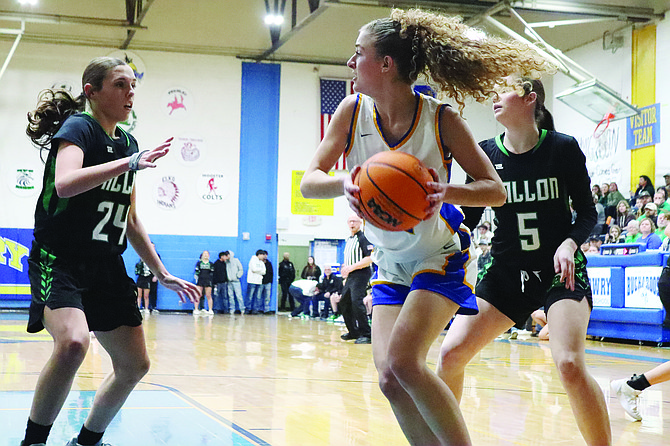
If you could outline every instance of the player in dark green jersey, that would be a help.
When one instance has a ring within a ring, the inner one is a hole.
[[[551,331],[549,340],[553,358],[566,391],[579,428],[588,445],[611,445],[611,432],[606,404],[600,387],[587,371],[584,356],[586,332],[592,306],[591,292],[586,271],[586,260],[579,248],[595,225],[596,217],[584,156],[574,138],[553,131],[553,119],[544,106],[544,89],[540,81],[523,78],[508,79],[509,88],[501,92],[493,107],[496,119],[505,127],[505,134],[480,143],[502,180],[507,192],[506,202],[495,210],[497,227],[492,240],[492,264],[476,287],[479,314],[472,316],[456,315],[442,344],[438,373],[446,382],[459,400],[462,394],[465,366],[482,348],[516,324],[523,324],[534,310],[544,306]],[[466,223],[471,228],[477,224],[483,209],[464,208]],[[571,220],[570,200],[577,214],[575,222]]]
[[[43,446],[71,387],[77,371],[84,359],[90,342],[89,331],[94,331],[99,342],[110,355],[114,371],[105,378],[97,392],[93,405],[79,435],[69,442],[68,446],[101,445],[104,432],[136,384],[148,371],[149,365],[134,281],[128,277],[121,256],[126,246],[126,238],[162,284],[178,293],[182,300],[193,300],[198,293],[196,286],[168,273],[155,251],[135,211],[134,175],[136,171],[155,166],[154,162],[168,153],[170,139],[151,151],[138,152],[136,139],[116,126],[128,118],[134,102],[136,78],[132,69],[118,58],[95,58],[85,69],[82,79],[83,92],[76,100],[66,91],[46,90],[41,94],[37,109],[29,114],[28,136],[41,148],[48,151],[42,190],[36,206],[34,240],[29,260],[29,272],[32,295],[28,332],[36,332],[46,328],[54,340],[54,350],[39,378],[22,446]]]

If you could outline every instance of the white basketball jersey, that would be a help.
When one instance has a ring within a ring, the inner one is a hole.
[[[383,134],[373,99],[358,93],[348,143],[345,152],[348,166],[362,165],[367,159],[377,153],[390,150],[395,150],[411,154],[419,159],[428,167],[435,168],[441,182],[449,182],[452,157],[448,148],[443,147],[440,132],[449,130],[440,128],[440,109],[446,105],[430,97],[416,93],[417,99],[415,113],[411,127],[399,141],[392,145],[387,142]],[[394,232],[381,230],[370,224],[365,224],[365,235],[376,249],[383,249],[386,256],[390,257],[395,261],[413,261],[444,248],[448,244],[453,243],[455,251],[469,248],[469,243],[455,235],[464,219],[461,211],[451,204],[444,203],[440,212],[428,220],[423,221],[410,231]]]

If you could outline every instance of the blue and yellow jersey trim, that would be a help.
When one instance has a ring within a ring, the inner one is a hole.
[[[353,145],[357,123],[361,108],[361,93],[356,94],[355,107],[352,116],[349,129],[348,137],[344,152],[345,157],[349,155],[353,146]]]
[[[449,183],[451,178],[451,174],[452,156],[448,148],[444,146],[442,136],[442,131],[441,120],[442,112],[444,108],[450,106],[447,104],[442,104],[437,107],[435,115],[435,133],[437,146],[440,152],[443,161],[443,165],[445,169],[447,177],[446,182]]]
[[[415,93],[417,104],[415,110],[411,127],[401,139],[393,145],[389,144],[383,133],[381,125],[379,121],[380,118],[377,112],[376,104],[373,109],[373,121],[378,132],[382,139],[391,150],[396,150],[403,146],[412,136],[416,129],[417,129],[423,107],[423,101],[419,93]]]

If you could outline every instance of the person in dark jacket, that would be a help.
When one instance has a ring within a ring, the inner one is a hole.
[[[214,295],[214,307],[217,312],[220,312],[225,314],[229,312],[229,304],[227,288],[228,277],[227,274],[226,261],[230,257],[224,253],[226,252],[220,252],[217,259],[213,265],[213,274],[212,278]]]
[[[295,279],[296,271],[293,263],[289,259],[290,255],[287,251],[283,255],[283,259],[280,263],[278,269],[279,283],[281,287],[281,299],[279,307],[279,311],[286,311],[290,309],[292,312],[295,308],[294,298],[289,293],[288,291],[291,284]],[[285,307],[288,299],[289,308]]]
[[[261,300],[263,307],[263,314],[273,314],[276,312],[270,308],[272,286],[274,274],[273,270],[273,266],[268,257],[268,252],[264,249],[261,259],[265,263],[266,271],[262,279],[262,296]]]
[[[324,268],[324,275],[320,282],[317,285],[318,293],[312,297],[312,317],[319,317],[323,319],[327,319],[330,309],[330,296],[333,294],[342,292],[343,284],[342,278],[332,273],[332,269],[329,265]],[[324,306],[323,310],[319,311],[319,301],[324,301]]]

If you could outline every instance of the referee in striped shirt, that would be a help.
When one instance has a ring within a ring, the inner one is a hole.
[[[363,301],[372,272],[370,265],[372,261],[371,256],[373,248],[361,229],[362,221],[355,213],[346,220],[351,232],[351,236],[347,238],[344,253],[344,265],[341,270],[342,277],[346,279],[342,293],[342,297],[338,305],[344,319],[348,332],[340,336],[344,340],[356,340],[355,344],[371,344],[371,328],[368,321],[366,308]]]

